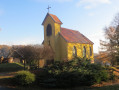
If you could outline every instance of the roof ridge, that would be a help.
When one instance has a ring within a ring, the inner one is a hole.
[[[60,27],[71,31],[79,32],[80,33],[78,30],[68,29],[69,28]]]
[[[56,15],[48,13],[52,18],[55,22],[62,24],[61,20]],[[58,19],[56,20],[56,19]],[[59,20],[57,21],[57,20]]]
[[[42,25],[43,25],[45,21],[48,16],[49,15],[52,19],[53,21],[59,24],[63,24],[59,18],[55,15],[53,14],[47,13],[47,14],[44,20],[43,21]]]
[[[94,43],[81,33],[80,32],[75,30],[69,29],[62,27],[61,28],[61,32],[60,33],[64,38],[67,42],[81,43],[88,44],[94,44]]]

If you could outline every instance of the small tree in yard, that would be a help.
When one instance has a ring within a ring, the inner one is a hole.
[[[32,57],[31,57],[33,53],[33,48],[30,46],[15,46],[14,52],[13,53],[13,57],[20,58],[22,60],[24,60],[24,70],[25,68],[25,64],[27,61],[27,60],[31,61],[32,59]],[[28,64],[30,64],[29,62]]]
[[[104,50],[105,49],[105,53],[109,54],[106,56],[110,58],[111,59],[109,59],[112,65],[117,65],[119,62],[119,15],[118,13],[113,22],[113,25],[110,26],[105,28],[105,35],[106,41],[101,41],[101,46],[105,48],[102,48]]]
[[[39,67],[39,61],[43,59],[48,60],[52,60],[54,57],[54,53],[50,46],[46,46],[40,45],[42,46],[36,45],[34,45],[35,50],[34,55],[34,59],[37,60],[38,64],[38,69]]]
[[[39,60],[44,59],[52,59],[53,57],[53,53],[51,48],[47,46],[39,45],[26,45],[28,46],[19,47],[16,49],[13,55],[15,57],[21,58],[21,59],[25,60],[27,64],[31,67],[32,65],[36,65],[37,62],[38,64],[37,63],[39,69]]]
[[[0,45],[0,51],[1,63],[7,63],[9,58],[11,57],[13,53],[15,48],[13,47],[15,46],[2,45]]]
[[[0,57],[4,56],[2,57],[7,58],[9,55],[12,48],[12,46],[4,45],[0,45]]]

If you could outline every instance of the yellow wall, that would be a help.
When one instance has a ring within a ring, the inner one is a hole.
[[[67,54],[68,56],[67,51],[67,43],[65,39],[60,35],[60,60],[67,60]]]
[[[48,45],[49,42],[48,42],[50,39],[50,43],[53,50],[55,54],[54,57],[55,60],[59,60],[60,58],[60,48],[59,50],[60,45],[58,44],[60,44],[59,39],[60,25],[60,24],[55,23],[50,16],[47,16],[46,21],[44,23],[44,45]],[[52,27],[52,35],[51,36],[47,36],[46,32],[47,26],[49,23]]]
[[[60,24],[55,23],[54,26],[55,24],[55,60],[60,60],[60,35],[59,37],[60,28],[61,28]]]
[[[73,47],[75,46],[77,50],[77,56],[83,58],[83,48],[85,45],[86,49],[86,58],[88,58],[92,60],[92,63],[94,59],[93,50],[93,45],[89,44],[85,44],[75,43],[68,43],[67,47],[68,49],[67,48],[68,54],[68,60],[71,60],[73,57]],[[92,50],[92,56],[90,56],[90,46]]]
[[[46,21],[44,23],[44,45],[48,45],[48,41],[50,40],[51,46],[53,49],[54,50],[55,50],[54,45],[55,47],[54,37],[55,39],[55,34],[54,29],[55,31],[54,22],[51,18],[52,17],[48,16]],[[52,26],[52,35],[47,37],[46,31],[48,23],[49,24]]]

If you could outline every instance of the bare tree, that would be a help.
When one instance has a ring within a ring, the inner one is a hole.
[[[100,42],[102,47],[103,47],[102,50],[106,49],[105,50],[105,53],[109,54],[106,56],[111,58],[109,59],[113,66],[114,65],[119,63],[119,15],[118,13],[114,19],[113,23],[114,24],[110,26],[105,28],[105,35],[106,41],[102,41]]]
[[[34,53],[34,59],[37,60],[38,65],[37,63],[39,69],[39,64],[40,62],[38,61],[45,59],[43,60],[48,60],[49,61],[54,59],[54,53],[50,46],[38,45],[34,45],[35,52]]]
[[[4,56],[2,57],[7,58],[9,56],[11,48],[11,46],[5,45],[0,45],[0,57]]]
[[[39,60],[43,59],[47,60],[45,59],[49,60],[53,59],[53,55],[54,55],[52,50],[49,46],[35,45],[26,45],[28,46],[17,47],[17,48],[14,53],[13,56],[19,58],[20,58],[26,61],[27,64],[31,66],[30,67],[34,64],[34,65],[38,65],[38,69],[39,67]]]

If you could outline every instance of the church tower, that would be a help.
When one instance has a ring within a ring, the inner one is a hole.
[[[47,14],[42,24],[44,27],[44,45],[48,45],[51,46],[51,47],[53,50],[55,54],[54,56],[54,60],[58,60],[60,57],[60,49],[59,51],[60,45],[58,41],[59,41],[58,38],[59,40],[58,36],[59,38],[59,33],[61,30],[61,26],[62,22],[58,19],[58,17],[52,14],[48,13]]]

